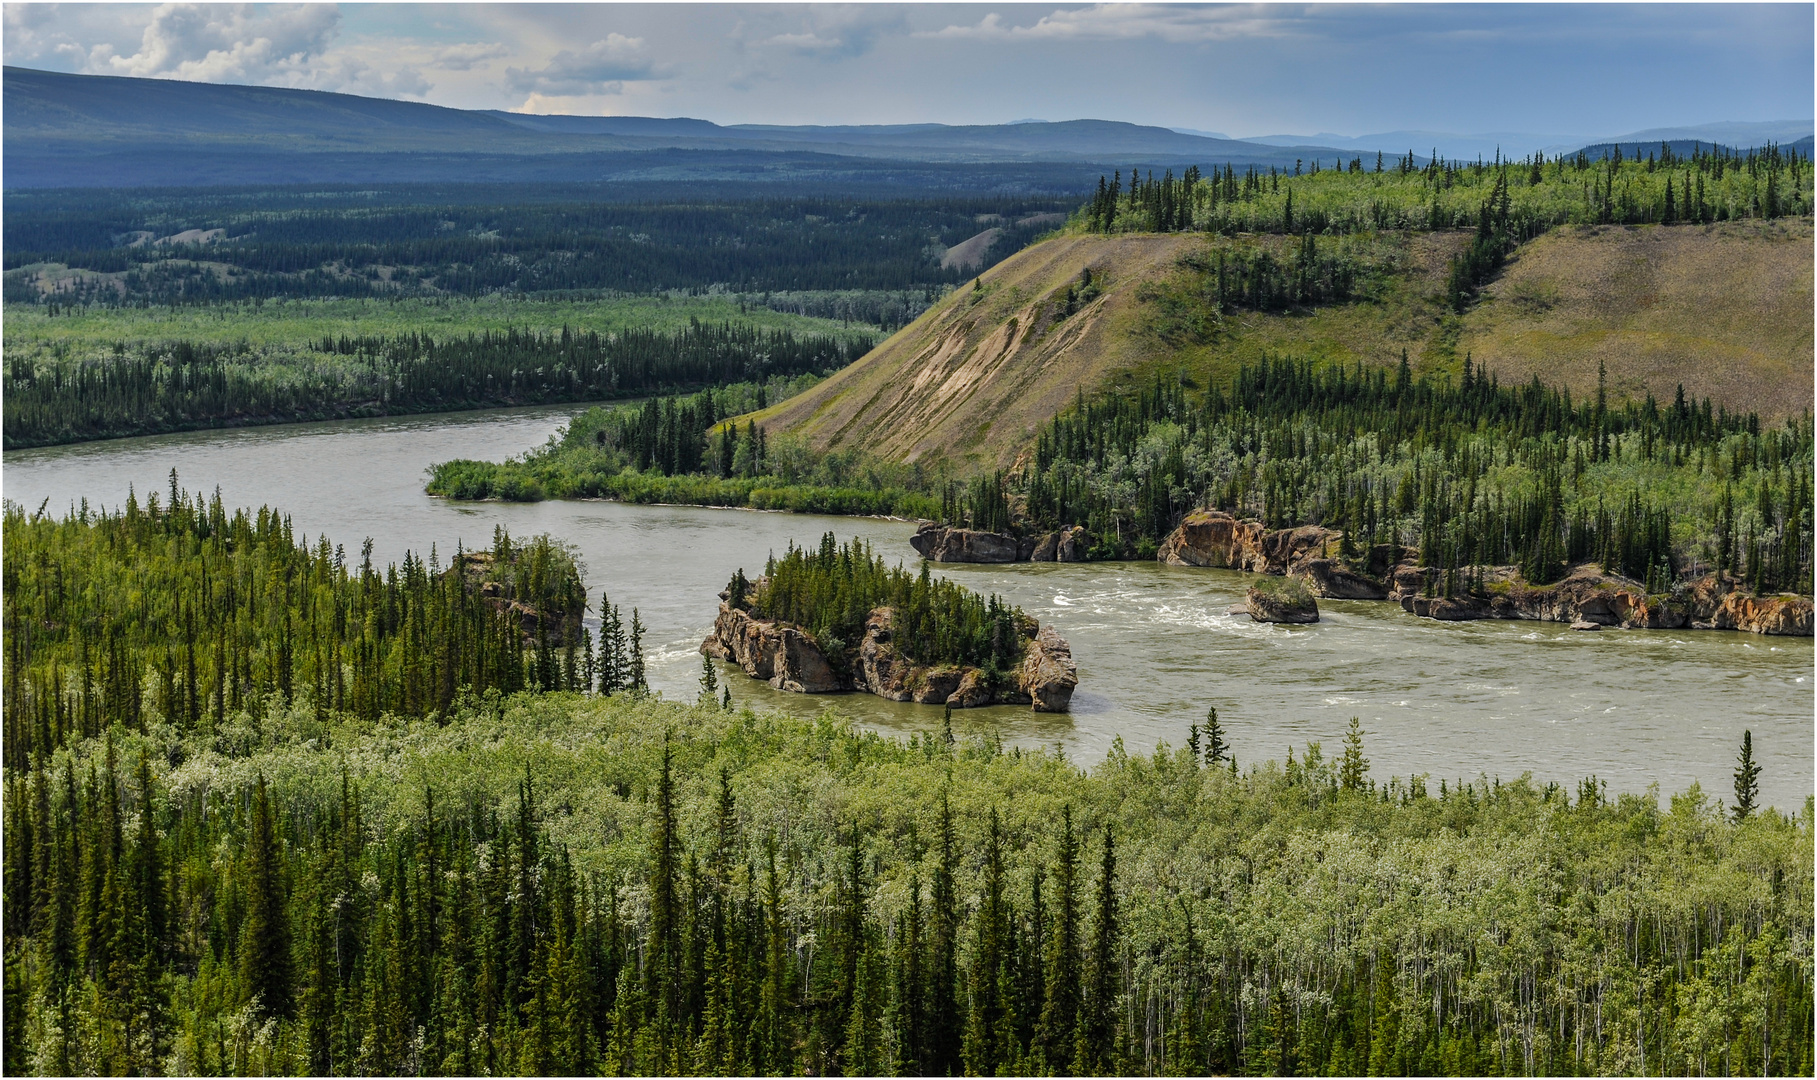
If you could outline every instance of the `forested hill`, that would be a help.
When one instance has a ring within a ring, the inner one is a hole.
[[[470,111],[316,91],[65,74],[9,67],[5,71],[7,188],[471,181],[588,181],[686,176],[692,179],[797,179],[804,173],[861,173],[864,180],[942,189],[960,186],[998,190],[1004,183],[1076,190],[1082,174],[1070,164],[1138,161],[1161,165],[1213,160],[1289,168],[1297,160],[1336,161],[1340,151],[1318,146],[1276,146],[1184,134],[1166,128],[1099,120],[993,125],[726,126],[687,118],[531,117],[493,111]],[[906,162],[938,167],[903,171]]]
[[[1414,374],[1460,379],[1467,360],[1508,384],[1539,378],[1586,398],[1602,390],[1616,400],[1672,400],[1678,392],[1772,422],[1806,414],[1813,390],[1811,174],[1808,158],[1790,155],[1611,162],[1590,160],[1433,168],[1409,161],[1296,176],[1230,168],[1125,186],[1119,174],[1083,212],[1070,233],[1033,246],[987,271],[836,378],[756,419],[824,450],[859,449],[897,460],[1004,469],[1032,447],[1037,429],[1079,397],[1147,383],[1158,373],[1191,387],[1225,385],[1240,367],[1279,357],[1364,366],[1409,364]]]

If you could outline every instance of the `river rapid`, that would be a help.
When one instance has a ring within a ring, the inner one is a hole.
[[[1681,792],[1697,781],[1713,796],[1731,800],[1734,760],[1743,729],[1752,729],[1764,801],[1796,813],[1813,790],[1813,640],[1712,631],[1572,631],[1561,625],[1524,622],[1438,624],[1382,602],[1321,601],[1322,622],[1298,627],[1258,625],[1224,610],[1242,598],[1249,574],[1115,563],[936,567],[937,571],[983,593],[997,593],[1067,637],[1079,667],[1080,685],[1067,716],[1003,707],[955,712],[956,731],[997,733],[1008,744],[1061,746],[1082,767],[1096,764],[1119,737],[1131,754],[1180,743],[1214,705],[1240,762],[1282,757],[1316,740],[1333,756],[1350,717],[1361,717],[1373,777],[1514,778],[1524,773],[1572,786],[1592,773],[1616,792]],[[566,406],[201,432],[10,452],[0,459],[0,490],[14,502],[60,514],[81,501],[116,509],[129,491],[165,490],[172,467],[187,491],[220,489],[226,505],[281,508],[309,538],[325,533],[352,553],[370,536],[376,562],[399,561],[404,552],[490,546],[495,525],[522,537],[545,531],[575,547],[586,571],[593,617],[602,590],[628,614],[636,606],[646,624],[650,683],[665,698],[693,700],[700,676],[699,644],[712,625],[718,591],[740,566],[754,578],[770,553],[817,542],[824,532],[865,539],[887,557],[913,564],[909,522],[682,507],[639,507],[606,502],[450,503],[422,492],[429,464],[451,458],[499,459],[538,446],[582,407]],[[781,693],[722,665],[736,702],[811,715],[828,706],[875,730],[902,735],[939,729],[943,710],[856,694],[816,697]]]

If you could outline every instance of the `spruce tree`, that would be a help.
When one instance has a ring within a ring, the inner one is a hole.
[[[918,876],[911,875],[908,891],[909,898],[907,910],[899,919],[895,939],[892,1004],[896,1052],[891,1071],[899,1076],[926,1075],[931,1071],[923,1067],[926,1056],[925,987],[923,956],[923,923],[921,909],[921,886]]]
[[[1340,787],[1347,791],[1362,791],[1368,783],[1367,776],[1369,761],[1363,754],[1363,737],[1365,733],[1360,727],[1360,718],[1352,717],[1344,741],[1344,751],[1340,768]]]
[[[718,693],[719,687],[716,670],[711,657],[703,654],[702,661],[702,672],[700,680],[699,703],[703,705],[718,705]]]
[[[1755,762],[1752,750],[1751,731],[1745,729],[1734,775],[1735,803],[1732,812],[1734,820],[1738,823],[1747,819],[1755,812],[1759,790],[1758,779],[1762,769]]]
[[[643,993],[648,1011],[646,1018],[654,1027],[659,1048],[667,1050],[681,1016],[680,990],[682,954],[681,927],[681,898],[678,886],[679,858],[671,749],[665,739],[654,807],[655,829],[652,836],[649,869],[649,926],[643,973]]]
[[[1214,766],[1227,759],[1229,747],[1224,738],[1224,732],[1219,721],[1215,706],[1208,709],[1207,722],[1201,732],[1204,746],[1204,761],[1207,766]]]
[[[922,1064],[925,1071],[933,1075],[956,1075],[962,1070],[961,1049],[963,1026],[956,997],[959,920],[956,878],[958,856],[950,804],[943,795],[939,821],[939,857],[936,863],[931,892],[930,952],[927,972],[926,1057]]]
[[[963,1063],[968,1075],[995,1076],[1004,1064],[999,1039],[1006,1006],[1005,991],[1010,989],[1005,980],[1011,928],[1006,905],[1001,823],[997,809],[992,807],[984,854],[984,879],[981,906],[975,919],[976,940],[969,977],[969,1007],[963,1045]]]
[[[1076,879],[1078,854],[1070,804],[1063,808],[1061,833],[1052,876],[1054,893],[1049,937],[1046,946],[1043,1001],[1036,1038],[1039,1053],[1035,1068],[1063,1076],[1074,1056],[1079,1017],[1081,984],[1078,903]]]
[[[642,640],[645,632],[638,609],[634,607],[633,615],[629,635],[629,651],[625,687],[634,693],[646,693],[648,689]]]
[[[1125,1072],[1116,1052],[1115,1040],[1119,966],[1117,951],[1120,933],[1116,896],[1116,865],[1113,832],[1107,823],[1104,830],[1102,859],[1096,897],[1096,915],[1084,986],[1085,990],[1072,1067],[1079,1076]]]
[[[252,815],[251,832],[244,859],[245,909],[241,945],[241,982],[245,1001],[254,1002],[262,1015],[282,1018],[290,1015],[292,977],[290,936],[283,877],[283,854],[263,774],[258,777]]]

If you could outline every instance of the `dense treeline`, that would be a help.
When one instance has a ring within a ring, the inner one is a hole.
[[[1160,379],[1140,392],[1080,402],[1039,435],[1030,466],[1007,482],[1008,493],[1020,497],[1025,528],[1043,530],[1083,523],[1094,537],[1097,557],[1152,557],[1157,544],[1191,508],[1213,506],[1256,517],[1272,528],[1314,523],[1342,529],[1358,554],[1381,542],[1415,548],[1424,565],[1452,568],[1517,564],[1535,584],[1556,580],[1568,562],[1596,561],[1663,591],[1683,574],[1729,571],[1757,591],[1812,591],[1812,426],[1808,416],[1777,428],[1679,396],[1666,406],[1651,399],[1612,406],[1603,392],[1581,402],[1537,382],[1507,388],[1466,366],[1460,383],[1398,371],[1273,359],[1239,369],[1228,386],[1214,386],[1194,400],[1175,382]],[[948,520],[1001,519],[1003,494],[971,491],[950,502]]]
[[[685,397],[650,398],[638,406],[596,407],[574,418],[550,445],[590,447],[602,469],[625,468],[668,476],[702,473],[723,478],[750,478],[765,473],[768,434],[751,420],[742,428],[723,420],[764,408],[810,388],[820,380],[811,374],[788,378],[777,377],[764,382],[735,383]]]
[[[1222,315],[1238,310],[1277,312],[1362,299],[1385,271],[1391,257],[1366,238],[1350,237],[1322,240],[1308,232],[1288,248],[1263,242],[1220,240],[1204,251],[1188,253],[1178,265],[1199,279],[1197,292],[1179,307],[1191,309],[1189,316]],[[1143,297],[1162,303],[1164,316],[1178,315],[1164,290],[1150,290]]]
[[[1596,161],[1587,156],[1467,162],[1407,156],[1388,163],[1378,154],[1371,171],[1359,156],[1343,169],[1321,169],[1316,161],[1302,171],[1214,168],[1208,178],[1195,166],[1176,179],[1168,170],[1159,181],[1132,168],[1127,183],[1120,171],[1100,185],[1077,219],[1089,231],[1346,234],[1391,229],[1484,229],[1488,220],[1496,233],[1518,242],[1560,224],[1685,224],[1804,215],[1812,213],[1812,161],[1797,152],[1770,146],[1741,153],[1716,148],[1681,157],[1664,145],[1644,158],[1623,159],[1619,149]]]
[[[758,617],[796,624],[809,631],[835,663],[843,659],[843,649],[857,645],[863,637],[868,616],[877,607],[893,609],[892,641],[903,654],[924,665],[950,664],[980,667],[992,688],[1005,679],[1021,659],[1031,623],[1018,609],[1006,604],[993,594],[987,600],[946,579],[934,580],[924,562],[918,575],[889,565],[866,544],[856,539],[842,546],[829,531],[814,551],[791,545],[780,560],[772,556],[757,583],[748,582],[741,569],[729,584],[728,601]]]
[[[7,503],[5,515],[5,764],[12,769],[116,726],[139,731],[155,720],[232,744],[267,715],[304,701],[318,720],[341,711],[373,722],[383,715],[422,716],[449,709],[458,693],[580,687],[592,668],[590,636],[581,626],[586,594],[571,556],[546,536],[519,544],[500,531],[490,552],[457,552],[446,568],[432,549],[427,561],[407,553],[402,566],[374,567],[369,542],[355,565],[323,536],[312,545],[294,532],[288,517],[263,508],[254,515],[181,490],[173,469],[169,495],[130,496],[119,512],[93,512],[85,505],[60,520]]]
[[[305,353],[277,359],[246,343],[158,342],[90,361],[19,357],[7,361],[4,383],[4,435],[7,448],[224,425],[593,400],[679,388],[838,370],[867,351],[874,342],[870,334],[804,335],[737,324],[691,322],[673,333],[631,328],[615,334],[507,330],[437,338],[427,333],[325,338]]]
[[[1072,199],[984,197],[940,199],[763,198],[635,203],[514,199],[494,204],[420,205],[382,200],[379,204],[261,209],[233,199],[150,205],[130,196],[96,206],[90,194],[62,201],[43,194],[7,214],[6,271],[50,263],[108,276],[74,278],[63,291],[46,296],[25,274],[8,273],[5,300],[20,303],[189,304],[259,298],[619,291],[720,288],[743,293],[844,290],[924,290],[962,282],[971,272],[939,265],[937,253],[982,231],[980,216],[1013,221],[1070,208]],[[989,262],[1010,255],[1045,230],[1011,224],[994,243]],[[162,238],[218,230],[206,243],[155,243]]]
[[[921,291],[841,290],[795,292],[770,292],[742,296],[740,301],[784,313],[873,325],[887,334],[906,326],[951,290],[949,286],[925,286]]]
[[[918,466],[881,462],[857,452],[816,453],[792,436],[773,437],[752,418],[740,424],[734,419],[807,389],[816,380],[803,376],[729,385],[693,395],[651,399],[639,405],[596,407],[578,416],[546,445],[503,463],[456,459],[433,465],[426,491],[449,498],[535,501],[547,498],[612,498],[629,502],[744,507],[814,513],[932,517],[940,503],[931,493],[943,481]]]
[[[417,1075],[762,1074],[1805,1074],[1812,1068],[1811,809],[1731,816],[1696,788],[1662,808],[1654,799],[1516,781],[1372,780],[1358,731],[1335,760],[1309,745],[1297,759],[1239,770],[1218,741],[1131,757],[1118,745],[1089,776],[1051,752],[1006,751],[992,738],[891,740],[836,724],[615,696],[526,695],[458,703],[446,726],[340,723],[325,754],[293,714],[270,717],[256,752],[235,756],[158,723],[72,742],[6,779],[6,1068],[9,1073]]]

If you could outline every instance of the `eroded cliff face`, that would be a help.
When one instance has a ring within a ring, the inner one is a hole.
[[[897,648],[892,609],[885,607],[870,612],[862,640],[834,664],[810,634],[790,625],[758,619],[722,598],[714,629],[700,647],[705,654],[739,665],[748,675],[781,690],[800,693],[823,693],[860,690],[891,700],[967,708],[996,704],[1025,704],[1040,712],[1066,712],[1078,678],[1066,641],[1050,627],[1039,627],[1030,619],[1019,628],[1026,639],[1024,658],[1008,682],[991,686],[979,668],[954,665],[918,665]]]
[[[1708,576],[1681,584],[1669,595],[1648,595],[1643,584],[1587,564],[1576,567],[1559,583],[1538,587],[1522,581],[1515,567],[1486,567],[1483,590],[1474,595],[1443,595],[1443,571],[1415,563],[1416,551],[1396,545],[1376,545],[1355,568],[1334,558],[1343,533],[1317,526],[1267,531],[1258,521],[1238,519],[1222,510],[1193,511],[1162,543],[1157,559],[1166,565],[1226,568],[1300,578],[1318,598],[1392,600],[1414,615],[1444,621],[1503,619],[1563,622],[1586,630],[1604,627],[1722,629],[1791,636],[1813,635],[1813,603],[1810,597],[1788,595],[1758,597],[1742,594],[1734,580]]]

